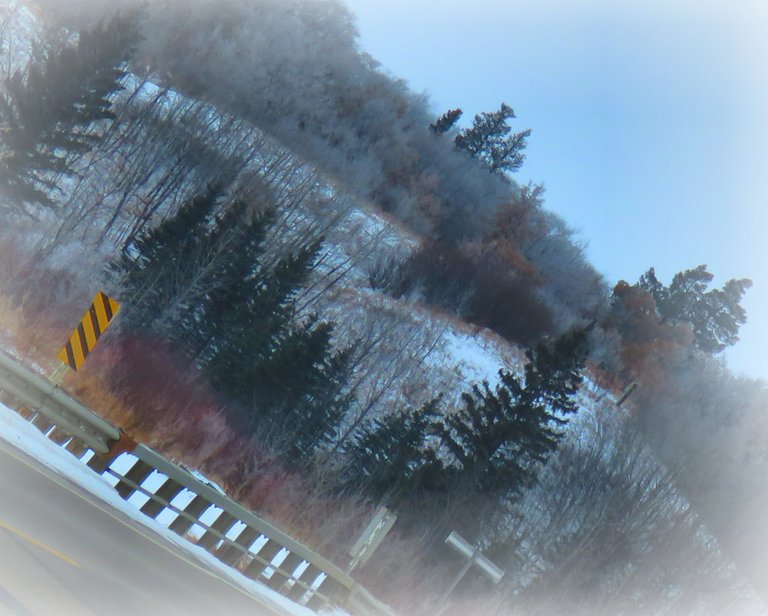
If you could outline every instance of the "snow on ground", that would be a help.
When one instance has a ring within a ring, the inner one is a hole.
[[[134,502],[121,499],[108,481],[92,471],[81,461],[49,440],[32,425],[6,406],[0,404],[0,439],[27,453],[60,476],[74,482],[102,501],[140,523],[150,531],[160,536],[181,549],[193,559],[254,596],[268,607],[288,616],[315,616],[316,612],[293,602],[278,593],[226,566],[205,550],[181,538],[157,521],[142,515]],[[337,610],[332,612],[321,612],[325,616],[350,616],[343,611]]]
[[[462,383],[477,383],[486,380],[492,388],[499,383],[499,370],[508,367],[498,348],[493,348],[492,344],[488,339],[478,335],[473,335],[453,329],[446,332],[444,336],[446,359],[454,365],[455,369],[460,375]]]

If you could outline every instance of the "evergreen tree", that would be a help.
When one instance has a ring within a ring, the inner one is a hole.
[[[373,421],[357,433],[345,451],[347,459],[343,482],[346,487],[363,487],[373,496],[400,503],[420,492],[447,494],[458,488],[466,494],[508,496],[517,493],[535,479],[535,464],[543,462],[556,448],[568,418],[578,407],[574,397],[582,381],[581,373],[587,357],[587,329],[572,330],[551,344],[541,344],[527,352],[527,361],[522,379],[507,371],[500,371],[500,383],[492,390],[486,381],[462,395],[462,408],[451,414],[439,413],[439,399],[432,400],[415,413],[396,413]]]
[[[245,201],[235,201],[216,221],[204,242],[211,248],[208,252],[212,259],[207,272],[209,278],[213,278],[197,301],[185,307],[173,324],[172,335],[178,346],[185,348],[189,355],[200,363],[205,363],[218,346],[224,344],[231,331],[238,328],[238,320],[243,318],[243,307],[264,291],[265,273],[259,262],[266,248],[265,241],[268,232],[275,219],[274,212],[270,211],[248,214]]]
[[[129,297],[121,325],[129,330],[151,332],[172,341],[198,365],[216,389],[231,402],[229,415],[236,426],[248,433],[264,432],[292,464],[303,465],[311,458],[316,447],[332,442],[352,399],[345,389],[351,366],[351,349],[335,350],[332,343],[333,326],[311,315],[300,320],[295,313],[295,300],[313,268],[323,240],[319,240],[279,260],[275,267],[267,270],[261,262],[268,230],[274,219],[273,213],[249,214],[245,201],[222,205],[217,188],[193,199],[156,227],[140,235],[109,268],[119,277],[124,296]]]
[[[449,110],[438,118],[434,123],[430,125],[430,130],[434,133],[439,134],[443,134],[447,132],[453,127],[463,114],[462,109],[456,108],[458,109]]]
[[[276,319],[267,324],[272,331],[267,334],[258,331],[258,323],[251,323],[240,343],[234,341],[215,357],[208,370],[218,389],[235,403],[230,409],[230,417],[234,425],[246,433],[266,435],[288,464],[301,466],[310,461],[316,448],[333,442],[352,399],[345,389],[351,364],[351,348],[334,350],[331,339],[333,326],[314,317],[296,326],[289,318],[275,331]]]
[[[692,269],[676,274],[670,286],[666,287],[657,280],[653,267],[641,277],[638,283],[638,287],[650,293],[654,300],[662,323],[669,322],[674,323],[689,322],[693,329],[695,345],[702,351],[713,354],[718,353],[737,342],[739,327],[746,322],[746,312],[740,304],[743,295],[752,284],[750,279],[732,279],[726,282],[722,289],[708,289],[713,277],[704,264]]]
[[[205,268],[211,258],[206,241],[214,210],[218,202],[218,189],[211,190],[187,202],[174,215],[167,218],[156,227],[140,234],[135,241],[124,247],[121,257],[108,265],[108,269],[117,277],[121,296],[126,298],[121,319],[121,327],[129,331],[152,331],[168,335],[168,323],[196,297],[195,288],[201,285],[201,269]]]
[[[525,157],[523,151],[527,144],[526,142],[531,133],[530,129],[510,134],[511,130],[508,120],[515,118],[512,108],[503,103],[498,112],[484,112],[475,116],[473,126],[460,132],[455,139],[456,148],[469,152],[471,156],[480,160],[493,172],[501,173],[517,171],[521,167]]]
[[[250,214],[248,203],[239,200],[226,205],[221,203],[220,190],[214,187],[183,205],[174,215],[167,218],[156,227],[142,233],[132,242],[125,246],[120,259],[110,265],[110,269],[118,276],[123,295],[131,298],[122,319],[123,327],[135,331],[150,331],[160,334],[173,341],[194,359],[202,356],[229,334],[233,320],[241,318],[233,314],[241,304],[259,293],[264,285],[264,275],[257,261],[265,250],[264,239],[274,217],[271,212]]]
[[[294,254],[281,259],[271,272],[259,272],[245,278],[238,284],[228,284],[231,301],[225,305],[216,294],[209,296],[201,309],[204,323],[215,321],[226,326],[218,328],[219,334],[201,359],[201,366],[214,384],[236,400],[249,401],[253,391],[252,383],[257,374],[268,373],[268,369],[260,367],[269,362],[283,344],[289,343],[295,320],[294,303],[296,295],[312,270],[321,244],[317,242]]]
[[[317,447],[331,443],[352,400],[345,389],[351,367],[351,349],[335,350],[332,343],[333,326],[312,315],[298,321],[295,312],[295,297],[311,272],[321,245],[319,241],[279,261],[274,270],[266,275],[257,271],[209,296],[201,308],[201,319],[213,333],[199,359],[204,372],[219,391],[233,401],[230,416],[234,424],[247,433],[266,433],[288,462],[299,466],[308,463]]]
[[[100,137],[95,125],[100,121],[114,119],[110,99],[123,88],[122,83],[126,75],[125,63],[132,53],[138,38],[136,15],[117,17],[105,25],[80,32],[76,46],[65,46],[50,44],[39,50],[25,72],[17,72],[4,81],[0,90],[0,125],[3,135],[0,159],[0,190],[19,203],[39,203],[52,206],[50,192],[55,189],[58,175],[72,176],[74,160],[91,149]]]
[[[575,330],[561,337],[550,346],[542,344],[527,352],[528,362],[525,366],[523,380],[508,371],[500,371],[500,382],[493,391],[486,382],[474,386],[462,396],[463,408],[446,418],[442,433],[443,443],[450,455],[454,480],[485,493],[514,494],[534,479],[535,464],[544,461],[556,447],[561,435],[560,427],[567,422],[567,416],[578,409],[573,397],[582,381],[581,374],[587,355],[586,330]]]
[[[283,412],[278,415],[273,411],[269,420],[278,427],[282,424],[286,440],[284,455],[286,460],[297,466],[304,465],[310,461],[316,448],[333,443],[338,435],[339,427],[352,402],[352,395],[345,390],[351,371],[352,348],[348,347],[337,351],[332,348],[331,339],[333,327],[329,322],[317,323],[314,317],[292,331],[289,342],[283,344],[270,363],[271,379],[263,385],[269,387],[274,384],[282,385],[285,394],[276,409],[283,408]],[[254,405],[258,408],[260,404],[256,400]],[[298,383],[295,375],[301,375]]]
[[[434,435],[436,423],[440,415],[440,397],[431,400],[415,411],[407,410],[398,412],[373,420],[354,435],[345,451],[347,457],[344,482],[347,487],[356,488],[362,487],[373,496],[379,498],[385,497],[395,502],[406,498],[421,487],[429,474],[438,470],[439,465],[428,443],[429,437]]]

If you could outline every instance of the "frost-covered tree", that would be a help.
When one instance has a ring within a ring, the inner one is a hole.
[[[729,279],[721,289],[708,289],[713,277],[705,264],[692,269],[683,271],[675,275],[669,287],[664,286],[657,278],[653,267],[641,277],[638,286],[652,295],[662,322],[688,322],[693,329],[695,345],[701,350],[708,353],[718,353],[737,342],[739,327],[747,322],[746,312],[740,303],[746,290],[751,287],[752,281],[748,279]]]
[[[608,407],[593,409],[594,415],[582,417],[544,467],[535,486],[511,507],[509,522],[490,543],[489,557],[510,573],[504,582],[518,609],[548,613],[597,614],[671,613],[680,614],[729,610],[751,614],[747,582],[729,560],[734,555],[723,552],[697,511],[681,492],[677,473],[661,463],[632,420]]]
[[[351,364],[351,348],[336,349],[333,340],[333,324],[314,315],[296,315],[296,300],[314,267],[322,243],[317,242],[279,260],[274,268],[267,270],[255,263],[250,271],[239,268],[239,276],[227,276],[228,284],[204,298],[199,310],[202,335],[195,336],[206,344],[197,353],[198,364],[217,390],[232,402],[227,412],[234,426],[246,433],[264,435],[289,464],[299,466],[310,462],[316,447],[332,442],[352,400],[347,389]]]
[[[443,134],[452,129],[464,113],[461,109],[457,108],[448,111],[441,115],[434,123],[430,125],[430,130],[437,134]]]
[[[498,112],[484,112],[475,116],[472,127],[463,130],[455,137],[455,144],[458,149],[467,151],[471,156],[483,162],[492,172],[501,173],[517,171],[522,165],[525,157],[523,151],[527,144],[527,139],[531,133],[530,129],[510,134],[511,128],[508,121],[515,118],[514,110],[503,102]]]
[[[73,176],[75,159],[91,150],[100,138],[99,122],[115,118],[111,108],[112,97],[123,88],[126,61],[132,54],[138,38],[135,14],[113,18],[109,23],[81,31],[75,44],[63,44],[49,41],[37,49],[33,59],[24,71],[17,71],[5,80],[0,89],[0,128],[2,132],[2,147],[0,151],[0,189],[18,204],[33,203],[53,205],[51,193],[56,190],[58,176]]]
[[[201,298],[211,284],[216,284],[213,264],[216,254],[207,241],[214,213],[218,205],[218,190],[212,189],[185,203],[174,215],[168,217],[155,227],[139,235],[135,241],[126,245],[120,256],[107,266],[119,290],[119,296],[129,298],[122,311],[120,327],[126,331],[152,331],[169,335],[169,324],[176,320],[182,312]]]

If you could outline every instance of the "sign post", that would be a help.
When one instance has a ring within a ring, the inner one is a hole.
[[[620,407],[634,391],[637,388],[638,384],[637,382],[632,382],[626,387],[620,396],[617,400],[615,404],[618,407]]]
[[[365,563],[379,546],[396,521],[397,516],[384,507],[380,507],[360,537],[350,549],[349,554],[352,558],[346,573],[350,573],[357,566]]]

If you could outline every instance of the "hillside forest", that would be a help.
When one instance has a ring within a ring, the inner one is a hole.
[[[730,374],[722,358],[748,317],[740,304],[752,283],[746,277],[716,285],[706,264],[684,263],[672,280],[659,280],[651,262],[641,278],[609,284],[586,258],[582,241],[560,217],[547,210],[543,187],[517,181],[533,132],[516,119],[511,100],[468,119],[460,109],[436,110],[359,48],[354,16],[338,0],[173,0],[145,3],[128,0],[1,0],[0,5],[0,330],[4,348],[50,372],[57,351],[97,290],[120,300],[120,315],[81,371],[68,373],[63,386],[137,439],[203,472],[233,496],[345,568],[347,549],[380,505],[397,513],[397,524],[373,557],[353,575],[401,614],[633,614],[766,614],[765,508],[768,504],[767,392],[765,383]],[[457,531],[506,572],[497,586],[473,569],[443,604],[443,599],[461,565],[444,541],[450,531]]]

